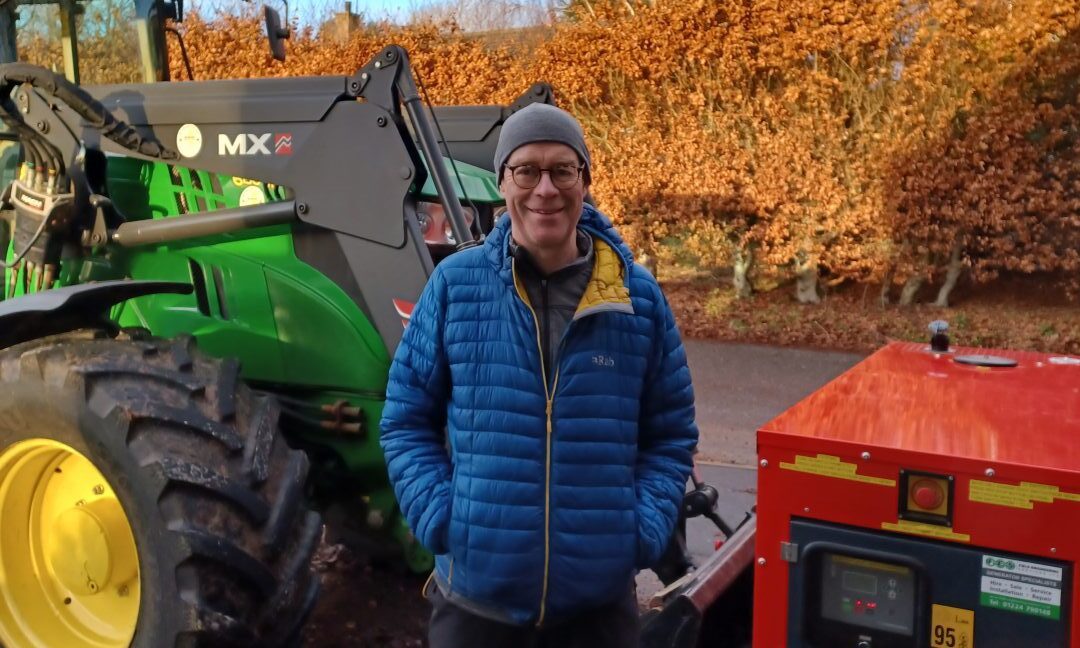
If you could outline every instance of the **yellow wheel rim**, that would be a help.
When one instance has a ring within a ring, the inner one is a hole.
[[[71,447],[51,440],[35,439],[14,444],[0,452],[0,644],[14,648],[37,646],[64,648],[72,646],[109,647],[129,646],[135,631],[140,603],[139,565],[133,532],[122,507],[109,483],[89,460]]]

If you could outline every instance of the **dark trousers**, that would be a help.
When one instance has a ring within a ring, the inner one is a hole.
[[[432,587],[429,599],[433,606],[428,633],[430,648],[638,648],[638,609],[635,590],[631,587],[628,594],[618,601],[602,607],[584,611],[570,618],[542,628],[508,625],[473,614],[447,601],[436,587]]]

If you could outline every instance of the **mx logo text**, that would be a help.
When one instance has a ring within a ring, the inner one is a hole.
[[[241,133],[234,136],[219,133],[218,142],[218,152],[219,156],[254,155],[292,155],[292,138],[291,133],[264,133],[260,134],[246,133]],[[271,149],[271,138],[273,138],[273,153]]]

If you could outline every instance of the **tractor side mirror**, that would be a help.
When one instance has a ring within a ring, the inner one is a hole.
[[[283,27],[279,12],[265,5],[263,7],[265,25],[272,56],[276,60],[284,62],[286,59],[286,55],[284,41],[290,38],[290,30],[287,25]],[[286,16],[288,16],[288,6],[286,3]]]
[[[165,17],[174,21],[175,22],[183,22],[183,0],[167,0],[164,4],[164,13]]]

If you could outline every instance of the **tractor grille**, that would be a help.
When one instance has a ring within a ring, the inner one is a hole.
[[[216,174],[175,166],[169,166],[169,175],[172,182],[173,194],[178,214],[184,214],[224,208],[226,204],[220,181]]]

